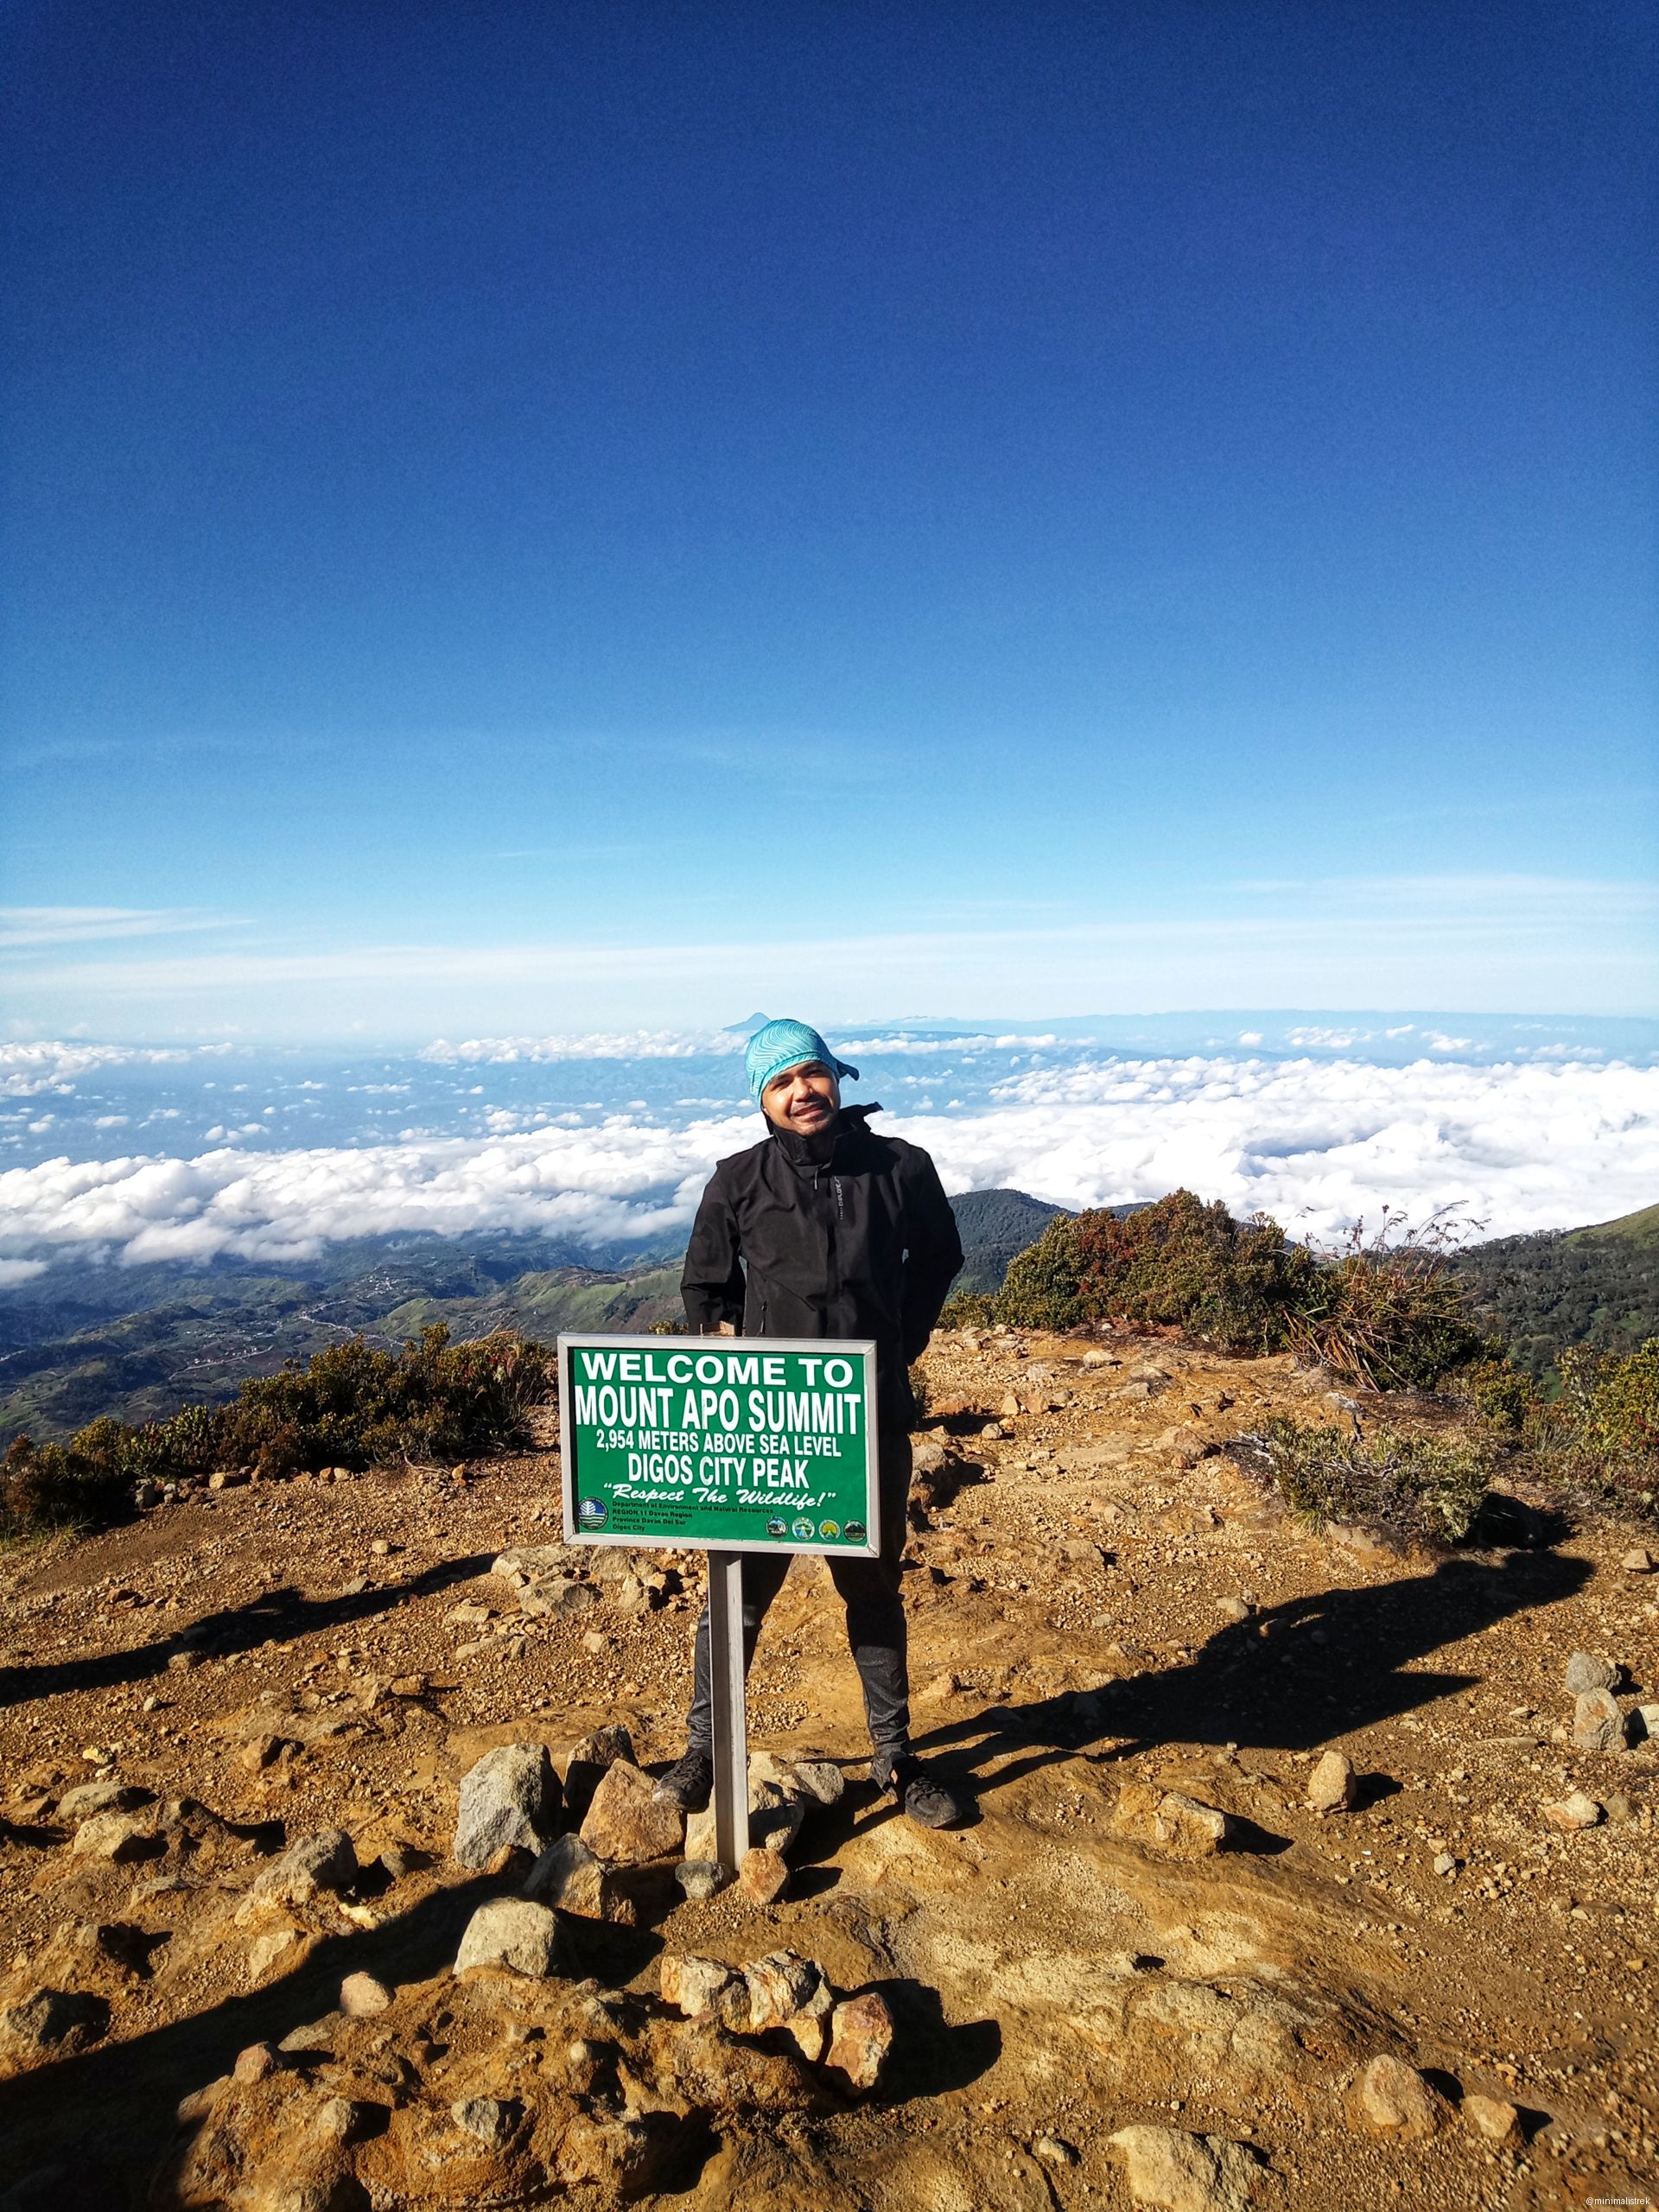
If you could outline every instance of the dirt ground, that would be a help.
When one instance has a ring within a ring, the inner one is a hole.
[[[816,2112],[722,2126],[642,2201],[691,2212],[765,2205],[894,2211],[1128,2206],[1119,2131],[1140,2122],[1249,2147],[1203,2194],[1139,2196],[1153,2204],[1526,2209],[1656,2198],[1658,1745],[1580,1751],[1563,1671],[1576,1649],[1616,1662],[1626,1713],[1659,1678],[1659,1577],[1621,1565],[1639,1535],[1516,1515],[1513,1548],[1400,1556],[1357,1529],[1319,1534],[1290,1521],[1222,1446],[1276,1411],[1345,1425],[1354,1408],[1287,1359],[1235,1362],[1147,1337],[1076,1340],[1000,1332],[936,1338],[907,1590],[917,1747],[973,1789],[978,1817],[957,1832],[918,1831],[870,1793],[856,1685],[827,1573],[798,1560],[764,1631],[749,1691],[752,1745],[842,1764],[848,1794],[804,1828],[784,1898],[762,1908],[734,1891],[578,1931],[579,1965],[598,1988],[654,1996],[664,1950],[745,1962],[785,1946],[888,1999],[897,2037],[876,2093]],[[690,1558],[658,1588],[598,1581],[588,1611],[527,1618],[491,1563],[505,1548],[558,1539],[557,1458],[547,1451],[474,1466],[204,1491],[102,1535],[0,1554],[0,2013],[14,2018],[43,1987],[88,1997],[92,2025],[45,2049],[0,2037],[0,2212],[147,2204],[156,2169],[203,2119],[180,2101],[336,2007],[341,1978],[361,1968],[395,1993],[442,1978],[478,1899],[508,1885],[450,1860],[460,1777],[491,1745],[544,1741],[561,1768],[577,1738],[620,1720],[647,1766],[678,1755],[698,1591]],[[262,1867],[296,1836],[337,1825],[373,1877],[283,1953],[257,1955],[238,1910]],[[150,1793],[166,1813],[154,1859],[79,1850],[72,1789],[99,1779]],[[1182,1859],[1122,1822],[1137,1783],[1181,1793],[1230,1816],[1221,1850]],[[1355,2101],[1360,2069],[1389,2053],[1427,2077],[1430,2132],[1381,2132]],[[1321,1815],[1306,1804],[1311,1767],[1332,1746],[1358,1770],[1356,1807]],[[1543,1813],[1579,1789],[1601,1808],[1592,1827],[1562,1834]],[[1504,2140],[1473,2125],[1481,2097],[1517,2108]],[[570,2202],[607,2202],[602,2183],[575,2183]]]

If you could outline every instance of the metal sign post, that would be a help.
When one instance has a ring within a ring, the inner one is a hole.
[[[713,1706],[714,1805],[715,1815],[716,1859],[724,1866],[737,1868],[748,1847],[748,1805],[746,1681],[741,1554],[712,1550],[708,1556],[711,1675]]]
[[[879,1556],[880,1535],[877,1454],[875,1345],[865,1341],[563,1335],[558,1340],[564,1529],[567,1542],[708,1551],[716,1847],[721,1862],[734,1868],[748,1845],[747,1765],[741,1561],[748,1551]]]

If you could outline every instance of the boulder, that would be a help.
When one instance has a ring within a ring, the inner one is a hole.
[[[0,2012],[0,2046],[9,2046],[12,2054],[21,2058],[46,2054],[60,2055],[82,2048],[102,2037],[108,2026],[111,2008],[105,1999],[87,1992],[66,1992],[43,1986],[14,2005]]]
[[[376,1978],[365,1971],[358,1971],[346,1977],[341,1985],[340,1994],[340,2009],[349,2018],[365,2018],[387,2011],[393,2002],[391,1993]]]
[[[759,2033],[781,2025],[802,2008],[825,1983],[817,1964],[785,1949],[767,1955],[742,1970],[749,1993],[749,2016],[752,2031]]]
[[[292,1958],[288,1956],[296,1945],[304,1946],[306,1940],[303,1931],[289,1924],[282,1924],[262,1932],[250,1943],[246,1961],[250,1982],[259,1982],[280,1960],[290,1966],[296,1962],[298,1953]]]
[[[359,1869],[352,1840],[343,1830],[334,1828],[316,1831],[301,1839],[257,1878],[251,1889],[248,1902],[278,1907],[308,1904],[320,1891],[337,1893],[353,1885]]]
[[[1326,1751],[1312,1770],[1308,1782],[1307,1802],[1311,1809],[1321,1815],[1352,1810],[1357,1801],[1357,1780],[1351,1761],[1343,1753],[1334,1749]]]
[[[730,1872],[714,1859],[697,1859],[683,1860],[675,1870],[675,1878],[689,1902],[706,1902],[730,1883]]]
[[[1460,2113],[1465,2126],[1481,2140],[1491,2145],[1508,2145],[1519,2142],[1521,2133],[1517,2107],[1509,2101],[1471,2093],[1461,2099]]]
[[[824,2062],[831,2069],[840,2071],[855,2091],[866,2091],[874,2088],[893,2044],[893,2023],[883,1998],[874,1992],[868,1992],[837,2003],[830,2017],[829,2043]]]
[[[1604,1807],[1582,1791],[1574,1789],[1562,1801],[1546,1804],[1542,1809],[1542,1816],[1547,1824],[1564,1834],[1574,1834],[1598,1825],[1604,1818]]]
[[[1363,2133],[1399,2140],[1421,2140],[1436,2133],[1450,2115],[1447,2100],[1417,2070],[1395,2055],[1382,2054],[1370,2061],[1360,2073],[1347,2099],[1350,2124]]]
[[[55,1814],[59,1821],[81,1823],[101,1813],[128,1813],[154,1801],[154,1793],[146,1788],[107,1778],[79,1784],[66,1792],[58,1802]]]
[[[1220,2137],[1145,2123],[1126,2126],[1108,2138],[1108,2147],[1123,2167],[1130,2196],[1136,2205],[1156,2209],[1156,2212],[1242,2212],[1251,2202],[1263,2170],[1259,2156],[1250,2146]]]
[[[475,1868],[487,1867],[504,1849],[520,1848],[539,1854],[552,1840],[557,1830],[561,1791],[544,1744],[507,1744],[486,1753],[466,1775],[461,1784],[457,1825],[451,1853],[458,1865]]]
[[[1616,1664],[1602,1657],[1580,1650],[1573,1653],[1568,1660],[1565,1673],[1565,1684],[1568,1692],[1576,1696],[1603,1690],[1611,1691],[1618,1684],[1620,1670]]]
[[[779,1853],[761,1844],[752,1847],[743,1854],[737,1869],[737,1887],[750,1902],[764,1906],[771,1904],[782,1896],[789,1879],[789,1867]]]
[[[1625,1749],[1626,1725],[1624,1714],[1611,1691],[1604,1688],[1580,1694],[1575,1697],[1572,1738],[1578,1749],[1596,1752],[1612,1752]]]
[[[476,1967],[504,1967],[529,1978],[545,1978],[555,1973],[561,1939],[557,1920],[551,1909],[524,1898],[494,1898],[478,1908],[467,1926],[454,1963],[457,1975]]]
[[[587,1918],[607,1920],[615,1917],[612,1889],[605,1865],[578,1836],[566,1834],[556,1839],[537,1859],[524,1885],[523,1895],[529,1899]]]
[[[677,1806],[655,1796],[652,1779],[630,1761],[620,1758],[607,1766],[600,1781],[581,1827],[581,1840],[598,1856],[616,1864],[636,1865],[679,1852],[684,1831],[684,1815]]]
[[[600,1592],[591,1586],[573,1578],[559,1577],[522,1587],[518,1592],[518,1611],[529,1618],[568,1618],[596,1607],[600,1602]]]
[[[568,1824],[578,1827],[585,1816],[598,1785],[608,1768],[621,1759],[634,1766],[639,1764],[628,1729],[619,1724],[610,1724],[579,1739],[572,1748],[564,1774],[564,1794]]]
[[[758,2033],[778,2028],[789,2033],[805,2058],[813,2063],[823,2060],[830,2045],[836,1999],[833,1989],[816,1963],[785,1950],[769,1955],[745,1968],[743,1978],[747,1990],[749,2032]]]
[[[663,2001],[690,2019],[720,2012],[721,1998],[744,1983],[742,1976],[721,1962],[702,1956],[664,1955],[661,1961],[659,1986]]]
[[[830,1760],[793,1762],[791,1770],[793,1779],[805,1796],[820,1807],[829,1807],[839,1802],[845,1791],[845,1777],[840,1766]]]
[[[524,2107],[517,2101],[480,2095],[455,2101],[450,2107],[451,2114],[458,2127],[492,2148],[500,2148],[512,2139],[524,2116]]]
[[[1174,1859],[1192,1859],[1214,1854],[1229,1837],[1231,1824],[1225,1812],[1178,1792],[1161,1790],[1157,1785],[1128,1781],[1122,1785],[1110,1824],[1117,1834]]]
[[[103,1859],[119,1865],[130,1864],[166,1850],[165,1840],[158,1836],[153,1820],[146,1815],[111,1811],[98,1813],[79,1824],[70,1847],[72,1855]]]

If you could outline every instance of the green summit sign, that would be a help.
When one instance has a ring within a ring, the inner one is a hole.
[[[776,1551],[875,1555],[880,1540],[875,1422],[875,1346],[867,1341],[562,1335],[557,1341],[566,1540],[730,1551]]]

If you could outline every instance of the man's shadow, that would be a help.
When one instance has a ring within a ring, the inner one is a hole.
[[[1589,1563],[1543,1553],[1516,1553],[1497,1562],[1454,1556],[1410,1579],[1298,1598],[1219,1630],[1189,1662],[1024,1705],[995,1707],[930,1731],[917,1748],[949,1753],[944,1764],[964,1773],[1007,1759],[981,1786],[997,1789],[1059,1758],[1107,1743],[1106,1758],[1125,1758],[1164,1743],[1305,1749],[1467,1690],[1482,1678],[1467,1673],[1421,1670],[1414,1662],[1510,1617],[1569,1598],[1590,1578]]]

